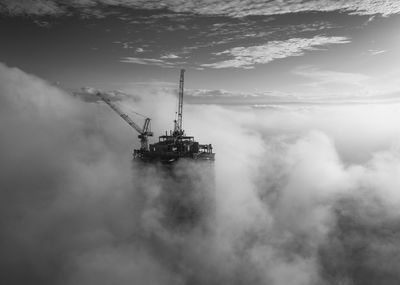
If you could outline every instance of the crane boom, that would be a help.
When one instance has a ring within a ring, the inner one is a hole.
[[[150,118],[145,118],[145,120],[143,128],[142,128],[138,125],[126,114],[118,107],[114,104],[112,103],[110,99],[105,96],[102,92],[96,92],[96,95],[109,106],[124,120],[133,128],[139,133],[139,137],[141,141],[141,149],[144,150],[148,150],[148,141],[147,137],[149,136],[153,136],[153,134],[150,130]]]
[[[182,126],[183,104],[184,84],[184,75],[185,69],[181,69],[180,76],[179,89],[179,93],[178,112],[178,120],[175,120],[174,135],[179,136],[183,135],[184,131],[183,132]]]
[[[179,98],[178,117],[178,127],[180,132],[182,132],[182,120],[183,106],[183,102],[184,84],[184,74],[185,70],[183,69],[181,69],[180,76],[179,94]]]

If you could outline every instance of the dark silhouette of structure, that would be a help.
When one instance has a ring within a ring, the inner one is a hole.
[[[183,123],[183,106],[184,84],[184,69],[182,69],[180,73],[178,109],[177,118],[174,122],[174,130],[159,137],[159,141],[150,145],[148,142],[148,137],[153,136],[153,134],[150,129],[150,123],[151,119],[145,117],[143,128],[138,125],[126,114],[105,96],[103,92],[98,91],[95,93],[117,113],[133,128],[138,132],[141,145],[140,149],[135,149],[133,155],[134,159],[144,162],[160,162],[164,164],[170,164],[182,158],[194,160],[210,161],[214,161],[215,155],[211,144],[201,144],[195,141],[194,137],[185,135],[185,132],[182,127]]]

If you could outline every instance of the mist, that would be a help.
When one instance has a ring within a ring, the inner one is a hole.
[[[212,143],[216,154],[216,164],[203,166],[187,162],[178,163],[172,176],[159,167],[141,167],[131,162],[132,149],[139,146],[136,133],[105,105],[69,94],[24,71],[1,64],[0,69],[0,196],[0,281],[5,284],[178,284],[397,284],[399,268],[398,236],[400,195],[399,105],[276,106],[268,109],[254,109],[246,107],[222,107],[215,105],[184,105],[184,129],[202,143]],[[119,98],[121,106],[138,111],[152,118],[153,132],[160,134],[171,128],[176,104],[175,93],[161,91],[154,88],[138,96],[136,90],[129,90],[132,95]],[[176,221],[166,205],[172,197],[178,198],[188,194],[196,209],[199,221],[188,225]],[[188,183],[187,177],[195,179],[195,183]]]

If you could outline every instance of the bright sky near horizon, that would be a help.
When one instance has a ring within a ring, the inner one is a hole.
[[[187,70],[186,87],[192,94],[205,102],[267,102],[277,100],[351,100],[367,98],[396,98],[400,93],[400,14],[400,2],[385,0],[347,1],[321,0],[261,1],[255,0],[233,1],[189,0],[146,1],[140,0],[87,0],[81,1],[43,0],[36,1],[22,0],[1,0],[0,5],[0,61],[11,67],[16,67],[68,89],[78,89],[83,86],[93,86],[108,89],[131,90],[143,85],[162,86],[177,86],[180,67]]]

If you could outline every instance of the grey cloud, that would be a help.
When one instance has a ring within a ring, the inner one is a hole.
[[[185,62],[179,61],[180,62],[170,60],[174,60],[182,58],[178,56],[173,54],[168,54],[160,57],[160,59],[145,58],[129,57],[125,57],[120,59],[120,62],[127,63],[131,63],[143,65],[153,65],[162,67],[171,68],[175,66],[179,66],[185,64]]]
[[[65,11],[59,5],[56,1],[51,0],[29,1],[20,0],[16,1],[8,0],[4,0],[0,5],[0,11],[13,15],[27,14],[30,15],[52,15],[63,14]]]
[[[377,55],[382,54],[388,51],[386,50],[368,50],[369,53],[374,56]]]
[[[162,9],[166,8],[176,12],[180,12],[211,15],[227,15],[235,17],[241,17],[251,15],[268,15],[314,11],[345,11],[349,13],[363,15],[371,15],[380,14],[386,16],[400,13],[400,5],[397,1],[391,0],[372,0],[360,1],[356,0],[344,1],[325,0],[323,1],[312,0],[302,1],[298,0],[284,1],[266,1],[258,0],[236,1],[218,1],[210,0],[192,1],[174,0],[156,1],[152,0],[148,1],[140,0],[106,0],[94,1],[90,0],[80,1],[45,0],[35,1],[34,5],[31,1],[18,0],[4,0],[1,11],[16,14],[52,15],[66,12],[68,7],[81,8],[92,8],[95,13],[99,13],[95,8],[98,4],[107,5],[115,5],[134,8],[155,9]]]

